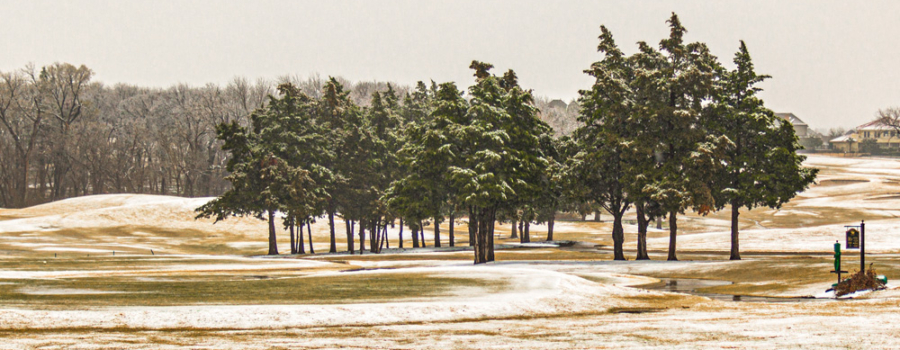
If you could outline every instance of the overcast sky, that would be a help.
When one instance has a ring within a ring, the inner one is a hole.
[[[494,63],[496,74],[511,68],[519,74],[521,84],[538,95],[571,100],[592,81],[581,72],[600,57],[596,50],[600,24],[608,27],[625,53],[634,53],[637,40],[656,44],[669,33],[665,21],[674,10],[688,31],[687,40],[705,42],[728,67],[741,39],[746,41],[758,72],[774,76],[762,85],[766,104],[777,112],[792,112],[815,128],[852,127],[873,119],[878,109],[900,104],[900,1],[813,1],[315,1],[2,1],[4,17],[0,22],[0,71],[19,69],[31,62],[39,66],[58,61],[85,65],[95,71],[95,81],[165,87],[178,83],[197,85],[227,82],[236,76],[271,79],[288,74],[304,77],[313,74],[341,76],[351,80],[376,80],[412,84],[419,80],[456,81],[463,89],[474,81],[468,66],[473,59]]]

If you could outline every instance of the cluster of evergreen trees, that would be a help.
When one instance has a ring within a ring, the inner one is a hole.
[[[266,106],[252,114],[250,128],[234,122],[220,124],[217,133],[230,157],[227,168],[233,189],[198,210],[201,216],[223,219],[231,215],[268,216],[270,253],[275,255],[275,213],[282,213],[283,224],[291,229],[292,253],[304,253],[302,227],[318,217],[328,217],[331,233],[330,252],[336,252],[334,216],[344,216],[349,251],[354,251],[355,226],[358,222],[359,247],[363,250],[367,231],[370,251],[377,252],[386,244],[387,226],[400,219],[401,235],[404,222],[411,228],[414,246],[424,245],[423,222],[435,223],[435,245],[440,245],[438,223],[450,218],[450,246],[455,244],[453,226],[456,216],[468,216],[469,244],[474,246],[476,264],[493,260],[494,225],[502,220],[523,223],[522,241],[528,241],[528,223],[548,222],[550,240],[555,213],[599,206],[613,215],[614,259],[624,260],[623,215],[634,206],[639,230],[637,259],[649,259],[645,239],[650,220],[668,217],[670,233],[669,260],[676,260],[677,216],[691,209],[703,214],[730,206],[732,213],[732,259],[739,259],[738,218],[740,208],[779,207],[814,181],[817,170],[802,167],[797,138],[790,123],[778,120],[757,96],[756,84],[768,77],[756,74],[743,41],[735,57],[736,69],[727,71],[702,43],[684,43],[685,30],[674,13],[669,20],[670,36],[660,42],[658,50],[641,41],[638,53],[627,56],[617,47],[610,32],[602,26],[598,50],[604,57],[584,72],[595,78],[592,88],[580,92],[580,125],[571,136],[557,136],[540,118],[531,91],[521,88],[512,69],[497,77],[488,63],[472,61],[476,82],[464,93],[453,83],[420,85],[402,97],[391,88],[373,94],[368,108],[354,104],[338,80],[328,81],[321,97],[309,97],[290,84],[282,84]]]
[[[677,216],[689,208],[703,214],[730,206],[732,213],[732,242],[731,259],[740,259],[738,239],[738,219],[740,207],[751,209],[758,206],[779,207],[814,181],[817,170],[801,167],[804,157],[795,153],[800,147],[791,124],[777,118],[756,95],[760,89],[754,85],[769,77],[755,74],[747,47],[742,41],[733,61],[737,67],[731,71],[724,69],[703,43],[687,43],[682,39],[686,31],[675,14],[669,19],[670,36],[660,42],[658,51],[643,41],[638,43],[639,52],[626,57],[616,45],[610,32],[603,26],[598,49],[605,57],[585,72],[596,79],[590,90],[581,91],[581,120],[585,125],[574,133],[573,139],[579,151],[569,158],[571,188],[581,189],[572,197],[599,203],[614,216],[615,259],[624,259],[621,246],[623,242],[622,215],[632,205],[637,211],[638,235],[637,259],[647,259],[646,236],[648,222],[654,218],[668,217],[670,231],[669,260],[676,260]]]

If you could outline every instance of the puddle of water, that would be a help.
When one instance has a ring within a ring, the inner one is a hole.
[[[651,284],[636,286],[638,288],[650,290],[656,290],[681,293],[702,296],[717,300],[743,302],[768,302],[772,303],[783,302],[795,302],[822,301],[828,299],[802,298],[784,298],[772,297],[750,296],[698,292],[697,290],[703,288],[720,286],[734,284],[729,281],[693,279],[673,279],[661,278],[659,282]]]
[[[662,308],[613,308],[609,310],[610,313],[625,314],[638,314],[647,313],[662,312],[668,309]]]

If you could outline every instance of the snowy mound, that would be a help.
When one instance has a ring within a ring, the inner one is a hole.
[[[265,224],[252,218],[234,219],[215,225],[211,225],[212,220],[195,220],[196,214],[195,209],[213,198],[187,198],[168,196],[150,195],[118,194],[78,197],[18,210],[4,210],[5,214],[25,218],[0,221],[0,233],[15,232],[36,232],[68,229],[101,228],[126,226],[139,227],[153,227],[160,230],[188,230],[217,231],[226,227],[231,230],[240,229],[255,230]]]
[[[107,194],[103,195],[94,195],[70,198],[18,210],[16,210],[16,214],[22,216],[43,216],[69,214],[77,212],[111,208],[115,208],[153,204],[168,203],[189,200],[208,202],[212,198],[186,198],[170,196],[139,194]]]

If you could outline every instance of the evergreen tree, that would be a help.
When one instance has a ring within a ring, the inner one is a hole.
[[[540,136],[549,133],[549,127],[538,119],[531,93],[519,87],[514,71],[508,71],[502,78],[490,74],[491,64],[474,61],[470,68],[475,69],[476,84],[468,89],[472,99],[468,103],[453,83],[442,84],[435,94],[435,106],[429,120],[410,133],[411,137],[402,151],[406,166],[414,170],[393,185],[389,193],[391,206],[402,212],[407,219],[433,217],[438,225],[449,202],[451,215],[456,206],[465,206],[469,212],[470,244],[475,245],[475,263],[493,262],[493,231],[498,211],[511,210],[533,200],[541,193],[540,181],[549,163],[544,156]]]
[[[368,205],[372,200],[360,200],[366,193],[364,168],[367,160],[365,143],[370,141],[363,126],[362,113],[357,105],[350,98],[349,93],[338,80],[332,77],[324,84],[322,98],[316,102],[316,121],[328,130],[325,146],[329,151],[322,164],[332,176],[319,184],[327,195],[323,211],[328,216],[330,240],[329,251],[336,252],[336,238],[334,217],[340,206],[345,214],[360,210],[359,206]],[[360,220],[360,232],[364,226]]]
[[[719,164],[714,160],[722,151],[727,139],[713,137],[708,132],[708,114],[704,114],[705,104],[713,95],[716,74],[719,64],[704,43],[685,43],[683,39],[686,30],[681,24],[674,12],[669,20],[670,36],[660,42],[660,53],[645,43],[639,43],[640,52],[636,57],[636,89],[642,92],[637,106],[639,117],[648,129],[647,135],[656,143],[654,154],[657,159],[657,164],[653,172],[646,173],[651,179],[642,191],[668,214],[670,235],[668,260],[676,260],[677,215],[692,207],[702,214],[708,213],[715,204],[712,192],[708,185],[708,179]]]
[[[625,260],[623,249],[624,237],[622,217],[631,204],[627,190],[632,178],[631,164],[635,132],[640,127],[632,121],[634,98],[631,85],[634,78],[633,67],[616,45],[611,34],[605,27],[601,27],[600,43],[597,50],[605,55],[602,60],[593,64],[585,73],[593,77],[595,82],[591,89],[581,91],[579,101],[581,108],[579,119],[584,125],[572,133],[580,151],[569,160],[569,167],[573,196],[584,201],[594,201],[613,216],[614,259]]]
[[[542,151],[539,137],[550,128],[538,118],[530,91],[523,90],[515,80],[515,75],[510,71],[501,79],[489,73],[492,65],[474,60],[470,68],[475,69],[476,84],[468,89],[472,98],[464,120],[455,136],[461,141],[460,154],[462,161],[450,170],[451,183],[457,192],[458,202],[469,207],[470,224],[478,225],[475,234],[475,263],[494,261],[493,240],[494,223],[499,209],[509,209],[528,201],[539,193],[539,179],[549,164]]]
[[[448,203],[454,203],[454,190],[449,184],[449,173],[451,167],[461,162],[461,153],[459,139],[459,126],[465,122],[468,103],[453,83],[441,84],[433,98],[428,98],[433,107],[410,105],[411,109],[418,107],[422,110],[432,110],[428,116],[420,115],[414,117],[409,125],[404,146],[400,151],[403,169],[410,169],[401,180],[395,182],[388,194],[391,206],[397,210],[412,224],[432,217],[436,226],[442,221],[444,210],[448,208]],[[427,96],[424,92],[424,85],[419,83],[419,97]],[[438,233],[436,228],[435,244],[440,247]],[[412,100],[408,98],[406,104],[411,104]],[[414,245],[419,241],[415,238]]]
[[[543,134],[540,139],[541,147],[549,165],[542,175],[539,184],[541,191],[534,201],[535,217],[536,223],[547,223],[547,234],[546,241],[554,241],[553,235],[557,212],[563,210],[569,206],[571,201],[565,190],[565,177],[566,149],[571,141],[567,137],[557,138],[550,134]]]
[[[818,169],[804,168],[801,164],[805,157],[795,153],[800,147],[791,124],[776,117],[756,95],[761,89],[755,86],[770,76],[756,74],[745,43],[741,41],[740,47],[734,58],[735,70],[724,73],[715,107],[715,127],[731,141],[724,160],[727,164],[712,185],[721,189],[716,196],[718,209],[731,205],[731,260],[740,260],[738,220],[740,207],[751,209],[758,206],[778,208],[814,182]]]
[[[665,213],[660,204],[652,199],[652,186],[659,178],[660,172],[658,168],[662,154],[659,150],[660,139],[666,131],[658,125],[656,108],[664,107],[665,91],[658,85],[662,80],[657,67],[664,59],[658,52],[642,42],[639,45],[640,51],[626,59],[632,73],[630,82],[632,105],[631,114],[628,120],[629,152],[625,154],[630,176],[624,187],[628,198],[635,208],[638,230],[637,235],[636,260],[649,260],[647,249],[647,232],[650,221],[664,217]]]
[[[435,187],[427,187],[422,175],[428,177],[435,172],[425,164],[414,161],[420,153],[425,151],[422,140],[426,136],[426,132],[435,127],[427,125],[431,122],[436,103],[435,96],[438,89],[434,81],[429,88],[425,83],[419,81],[415,89],[406,95],[400,108],[402,145],[398,153],[399,179],[394,182],[385,197],[389,207],[401,217],[401,222],[407,222],[411,230],[413,247],[417,249],[420,245],[419,233],[423,231],[419,224],[433,213],[432,195],[431,191]],[[421,246],[426,246],[423,239]],[[400,245],[402,246],[402,235]]]
[[[373,252],[379,252],[387,237],[384,227],[388,222],[393,222],[396,216],[395,211],[389,209],[385,194],[391,184],[401,177],[398,153],[403,144],[403,139],[401,133],[402,120],[398,113],[399,107],[397,96],[389,84],[388,90],[383,93],[375,92],[372,96],[371,107],[367,109],[365,127],[370,134],[367,138],[372,141],[367,148],[369,156],[365,166],[368,180],[366,181],[368,192],[365,198],[370,200],[368,216],[375,224],[370,233],[370,241]]]
[[[230,156],[225,169],[231,174],[227,177],[233,187],[221,196],[197,209],[199,218],[216,216],[216,223],[233,215],[250,215],[262,219],[266,214],[269,228],[269,254],[278,254],[275,225],[275,214],[279,211],[286,213],[285,224],[296,222],[314,214],[321,194],[311,174],[318,174],[319,179],[328,173],[308,155],[319,155],[326,152],[308,152],[321,143],[322,132],[302,111],[310,100],[288,83],[278,87],[282,98],[270,97],[270,103],[264,108],[258,110],[251,115],[252,128],[248,130],[235,122],[217,125],[217,137],[225,142],[222,147]]]
[[[269,242],[268,255],[278,255],[275,232],[274,214],[277,209],[277,200],[273,198],[266,198],[263,194],[269,184],[263,176],[264,168],[270,163],[267,159],[269,155],[261,149],[257,137],[233,121],[229,124],[220,124],[217,128],[217,137],[224,141],[223,150],[230,154],[230,159],[226,167],[230,174],[227,178],[232,184],[232,188],[219,197],[196,209],[199,213],[196,218],[204,218],[215,217],[216,222],[226,219],[231,216],[251,216],[261,219],[267,214],[269,233]]]
[[[316,185],[313,189],[308,202],[307,197],[299,198],[288,192],[282,194],[288,198],[281,208],[285,215],[284,225],[290,229],[292,244],[291,253],[303,252],[302,239],[303,225],[312,222],[324,211],[330,196],[319,183],[330,183],[335,175],[322,164],[329,162],[333,155],[328,146],[331,131],[324,126],[321,120],[317,118],[317,102],[304,94],[291,84],[283,84],[278,87],[281,99],[271,98],[267,107],[256,112],[251,117],[251,122],[264,146],[280,159],[285,160],[290,166],[307,172]],[[312,241],[310,235],[309,244],[312,253]],[[299,224],[299,232],[295,231]],[[298,234],[295,240],[294,233]]]

